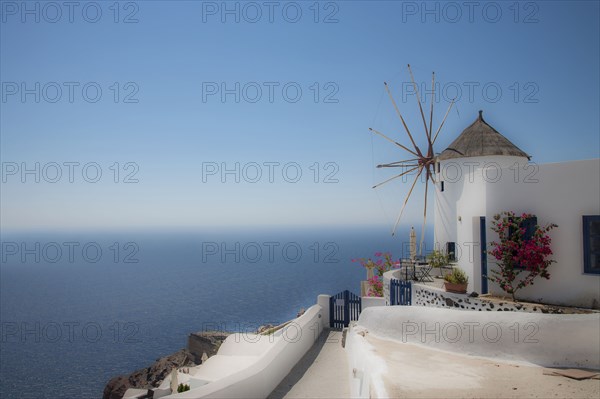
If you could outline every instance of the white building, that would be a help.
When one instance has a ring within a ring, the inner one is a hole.
[[[529,161],[530,157],[484,121],[481,110],[478,119],[463,131],[438,157],[435,203],[435,242],[448,252],[455,252],[457,265],[469,275],[469,290],[484,293],[504,294],[498,286],[481,277],[496,266],[495,259],[487,254],[489,243],[498,238],[491,228],[492,216],[503,211],[535,214],[539,225],[554,223],[560,226],[551,231],[553,258],[556,262],[549,267],[550,279],[537,278],[534,284],[517,292],[518,299],[540,301],[546,303],[599,308],[600,298],[600,159],[538,165]]]

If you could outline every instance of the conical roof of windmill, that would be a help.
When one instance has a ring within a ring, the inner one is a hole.
[[[481,115],[483,111],[479,111],[479,117],[469,126],[438,156],[438,160],[443,160],[459,158],[496,155],[525,157],[530,158],[530,156],[520,149],[486,122]]]

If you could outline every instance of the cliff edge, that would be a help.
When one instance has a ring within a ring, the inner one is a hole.
[[[116,376],[109,380],[103,392],[103,399],[121,399],[127,389],[130,388],[149,389],[157,387],[160,382],[166,378],[173,368],[192,366],[201,364],[203,354],[206,353],[208,357],[213,356],[217,351],[221,344],[227,337],[230,333],[213,331],[192,333],[188,338],[188,348],[180,350],[170,355],[158,359],[150,366],[133,372],[133,373]]]

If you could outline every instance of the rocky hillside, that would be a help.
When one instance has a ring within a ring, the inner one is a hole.
[[[201,360],[204,353],[209,357],[210,357],[216,354],[221,344],[227,337],[229,333],[218,331],[209,331],[205,332],[191,333],[188,338],[188,351],[191,353],[193,361],[197,364],[201,364]]]
[[[105,387],[103,394],[103,399],[121,399],[123,395],[128,388],[150,389],[157,387],[160,382],[170,373],[173,368],[176,368],[201,364],[202,354],[206,353],[208,357],[215,355],[219,347],[228,335],[228,333],[220,332],[199,332],[190,334],[188,341],[188,348],[158,359],[155,363],[148,367],[136,371],[130,374],[117,376],[111,379]]]

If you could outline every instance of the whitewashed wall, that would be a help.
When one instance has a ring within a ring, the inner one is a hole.
[[[246,356],[253,359],[250,365],[233,374],[193,390],[168,396],[165,398],[184,398],[189,399],[208,398],[264,398],[268,396],[312,346],[322,331],[324,323],[321,306],[314,305],[292,323],[270,336],[259,336],[251,334],[241,337],[237,334],[229,336],[220,348],[216,356]]]
[[[362,309],[363,310],[367,308],[374,307],[382,306],[386,306],[386,299],[383,297],[361,297],[361,301]]]
[[[378,375],[381,373],[386,366],[384,361],[382,361],[362,335],[358,335],[358,331],[364,332],[365,328],[354,326],[347,332],[346,343],[346,351],[349,367],[349,373],[351,396],[353,398],[367,399],[373,397],[385,397],[388,395],[377,395],[382,392],[376,392],[376,395],[372,395],[372,391],[377,389],[372,387],[382,386],[382,382]]]
[[[457,247],[457,263],[467,274],[469,278],[469,290],[481,292],[480,254],[481,248],[479,244],[479,217],[486,215],[486,200],[487,192],[486,187],[496,181],[498,175],[502,176],[502,169],[517,166],[521,168],[528,163],[525,157],[503,156],[485,156],[445,160],[440,162],[440,171],[436,186],[434,214],[435,220],[434,235],[435,247],[444,250],[446,242],[455,242]],[[440,191],[442,180],[444,184],[444,192]]]
[[[560,305],[568,305],[598,308],[600,299],[600,275],[583,274],[582,215],[600,215],[600,159],[542,164],[537,171],[530,171],[529,180],[522,175],[515,184],[514,170],[503,170],[503,177],[498,183],[486,185],[486,216],[488,227],[488,241],[497,240],[497,236],[489,229],[494,214],[504,210],[511,210],[517,213],[527,212],[535,214],[540,225],[555,223],[560,227],[551,231],[553,258],[558,262],[550,266],[551,280],[538,279],[533,286],[527,287],[517,293],[519,298],[540,301]],[[488,268],[495,267],[495,259],[488,257]],[[502,292],[496,285],[490,285],[490,291],[498,293]]]
[[[468,355],[488,357],[500,360],[523,362],[549,367],[579,367],[596,369],[600,368],[600,348],[597,340],[600,335],[600,314],[551,315],[547,314],[507,312],[478,312],[428,307],[402,306],[368,308],[360,314],[357,331],[366,330],[374,336]],[[361,354],[349,354],[351,367],[360,367]],[[354,342],[351,334],[356,332],[350,331],[347,342]]]
[[[370,335],[403,343],[408,343],[468,355],[486,357],[501,360],[545,366],[599,368],[600,364],[600,351],[597,338],[600,333],[600,314],[580,315],[554,315],[506,312],[479,312],[408,306],[392,306],[367,309],[361,313],[358,323],[349,330],[346,339],[346,350],[350,368],[351,398],[388,397],[382,375],[386,373],[386,363],[365,338]]]

